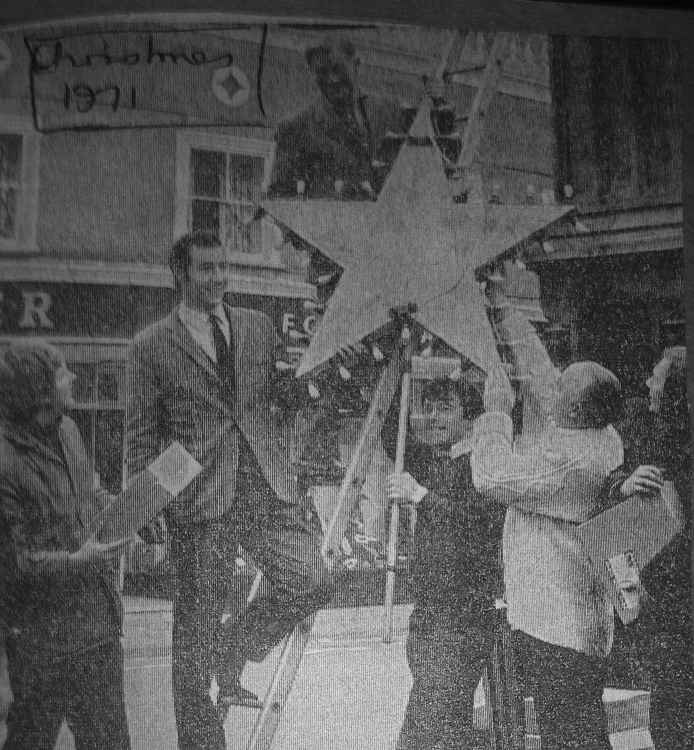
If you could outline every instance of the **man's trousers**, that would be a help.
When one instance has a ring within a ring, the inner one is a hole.
[[[520,631],[512,631],[512,643],[516,673],[522,698],[533,697],[535,709],[539,725],[543,750],[610,750],[602,702],[602,692],[607,679],[608,665],[606,660],[538,640]]]
[[[4,750],[53,750],[64,719],[73,734],[76,750],[129,750],[130,746],[123,690],[123,652],[120,642],[116,641],[69,656],[59,657],[48,655],[40,662],[35,655],[26,655],[8,645],[9,672],[14,699],[8,714],[8,735]]]
[[[484,730],[473,727],[473,705],[474,693],[485,668],[489,663],[494,643],[493,621],[473,623],[453,631],[440,630],[425,632],[410,631],[407,641],[407,658],[413,681],[405,716],[397,744],[397,750],[470,750],[487,747],[488,735]]]
[[[331,578],[320,556],[320,527],[316,520],[308,519],[295,508],[287,507],[267,495],[251,492],[221,518],[197,523],[183,523],[167,519],[171,537],[171,557],[175,566],[172,645],[172,684],[180,750],[225,750],[222,724],[209,698],[210,674],[240,673],[247,659],[260,660],[299,622],[328,601],[332,593]],[[226,602],[232,587],[239,544],[262,571],[270,586],[270,594],[253,602],[238,619],[220,624]]]

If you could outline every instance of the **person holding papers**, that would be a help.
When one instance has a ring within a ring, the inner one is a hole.
[[[12,342],[0,360],[0,541],[3,551],[0,611],[6,632],[9,675],[14,699],[8,714],[5,750],[52,750],[64,719],[72,731],[77,748],[99,748],[105,750],[128,750],[130,746],[123,694],[122,605],[115,584],[115,567],[129,539],[103,544],[84,533],[112,496],[94,487],[94,477],[77,426],[65,413],[74,406],[72,386],[75,376],[69,371],[60,352],[40,339]]]
[[[613,632],[613,607],[577,537],[578,526],[601,510],[601,489],[609,473],[622,463],[622,442],[611,425],[620,410],[620,383],[612,373],[594,362],[581,362],[570,365],[557,379],[552,405],[553,419],[542,433],[520,453],[513,440],[511,414],[515,394],[502,368],[488,373],[484,394],[485,413],[475,422],[471,463],[473,484],[486,501],[507,507],[503,538],[504,583],[515,663],[523,697],[533,697],[544,750],[609,748],[601,702]]]
[[[691,438],[687,395],[686,350],[682,345],[666,349],[647,381],[650,403],[649,412],[624,425],[624,443],[634,448],[626,451],[624,464],[609,477],[605,490],[612,503],[638,493],[660,497],[661,486],[666,491],[668,483],[673,490],[672,509],[682,523],[681,531],[639,575],[645,591],[638,620],[626,630],[625,637],[633,641],[642,664],[651,681],[650,726],[655,748],[690,748],[694,734],[694,678],[690,651],[692,631],[691,606]]]

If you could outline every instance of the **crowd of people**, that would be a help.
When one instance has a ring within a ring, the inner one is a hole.
[[[432,381],[423,388],[423,412],[410,415],[404,470],[387,476],[387,498],[418,509],[411,572],[413,605],[406,651],[413,680],[397,750],[477,750],[487,745],[484,732],[473,721],[473,695],[495,644],[495,601],[504,598],[520,697],[533,697],[544,750],[609,748],[601,701],[614,640],[634,646],[651,682],[651,729],[657,750],[684,750],[692,741],[691,600],[690,434],[684,346],[665,350],[647,382],[651,402],[622,409],[623,391],[615,375],[595,362],[578,362],[522,385],[523,415],[541,417],[542,427],[530,431],[528,418],[519,437],[513,417],[518,397],[503,368],[483,374],[471,367],[456,380]],[[168,258],[180,300],[169,315],[136,335],[128,352],[125,465],[127,478],[138,476],[173,440],[183,445],[204,469],[139,535],[146,543],[161,543],[165,523],[173,572],[172,687],[180,750],[225,750],[224,706],[258,704],[258,698],[241,684],[245,664],[263,658],[295,625],[331,600],[336,578],[320,554],[322,527],[307,486],[296,474],[293,420],[307,390],[275,366],[284,349],[270,319],[262,313],[228,305],[224,300],[231,270],[225,249],[214,234],[196,230],[175,242]],[[93,525],[101,510],[116,499],[97,486],[78,430],[71,418],[73,376],[60,350],[37,338],[13,341],[0,358],[0,633],[0,715],[6,750],[52,750],[63,720],[72,731],[77,750],[130,748],[123,689],[122,612],[115,566],[130,538],[103,543]],[[373,197],[384,180],[389,155],[378,151],[387,131],[406,131],[399,104],[367,95],[358,86],[359,59],[352,44],[309,48],[305,57],[323,97],[321,104],[280,125],[273,192],[292,196],[308,187],[313,196]],[[673,482],[680,499],[681,532],[640,574],[640,615],[633,624],[615,627],[613,600],[578,539],[579,525],[634,494],[657,498],[665,481]],[[241,546],[263,572],[268,590],[228,621],[223,618]],[[381,468],[395,453],[397,418],[395,406],[386,420],[377,452]],[[382,504],[367,501],[378,482],[371,476],[364,503],[368,532],[383,528]],[[220,688],[216,706],[209,696],[213,679]]]
[[[495,595],[505,597],[518,696],[533,699],[544,748],[610,749],[601,697],[613,665],[610,660],[615,631],[614,606],[608,589],[576,533],[582,523],[636,493],[657,499],[666,480],[674,482],[681,504],[674,510],[682,530],[640,575],[640,617],[632,625],[618,628],[618,638],[637,645],[637,657],[652,694],[650,722],[655,748],[683,748],[691,746],[694,686],[689,651],[691,635],[690,563],[691,539],[688,401],[686,394],[686,349],[681,346],[666,349],[647,382],[650,398],[649,409],[628,421],[623,420],[621,385],[615,375],[595,362],[573,362],[552,383],[539,378],[524,386],[525,409],[545,412],[546,424],[528,441],[515,440],[512,413],[516,396],[504,369],[488,372],[481,394],[466,384],[447,384],[447,391],[436,396],[427,430],[413,420],[404,473],[389,476],[389,497],[418,505],[413,609],[407,651],[414,682],[397,748],[480,748],[485,746],[473,723],[473,693],[483,667],[489,664],[493,629],[490,624]],[[494,582],[500,574],[504,582],[495,591]]]
[[[533,697],[545,748],[608,748],[601,703],[615,630],[612,600],[577,537],[580,524],[634,493],[657,497],[664,481],[673,481],[681,499],[682,530],[642,573],[643,604],[637,623],[618,629],[617,637],[635,643],[651,678],[651,728],[657,748],[686,748],[691,740],[690,599],[689,433],[685,347],[667,348],[648,380],[650,404],[622,419],[620,382],[596,362],[575,362],[549,382],[525,383],[524,408],[544,411],[545,425],[520,451],[512,417],[516,395],[503,368],[482,375],[472,367],[455,380],[431,381],[423,389],[423,413],[411,414],[404,471],[389,475],[386,490],[391,501],[414,504],[418,512],[412,569],[414,606],[406,649],[413,682],[397,748],[480,748],[486,740],[472,720],[474,692],[493,648],[494,599],[505,597],[520,695]],[[270,320],[261,313],[228,306],[223,300],[230,266],[216,237],[194,232],[175,243],[169,257],[181,300],[170,315],[138,334],[130,346],[125,458],[128,477],[138,475],[173,439],[182,443],[204,469],[164,510],[175,577],[172,664],[174,705],[180,748],[224,749],[223,715],[208,697],[213,676],[220,687],[220,704],[254,705],[258,698],[242,687],[241,678],[247,660],[261,660],[288,631],[330,599],[336,583],[320,555],[321,527],[309,496],[295,479],[289,459],[290,421],[278,403],[299,403],[294,379],[277,376],[281,345]],[[103,543],[93,531],[94,518],[114,497],[96,486],[77,427],[70,417],[73,376],[60,350],[37,338],[11,342],[0,362],[1,465],[0,476],[2,627],[11,692],[5,748],[52,748],[63,719],[73,732],[77,748],[128,748],[129,742],[123,692],[122,611],[113,568],[129,538]],[[225,624],[222,617],[240,544],[254,558],[269,582],[269,592]],[[383,449],[393,457],[397,416],[394,406],[382,430]],[[160,529],[156,518],[139,534],[156,542]]]

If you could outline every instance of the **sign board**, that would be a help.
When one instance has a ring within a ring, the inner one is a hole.
[[[276,52],[269,48],[267,24],[255,23],[206,29],[139,30],[131,26],[128,30],[77,31],[51,35],[26,36],[24,40],[30,59],[31,92],[35,123],[38,130],[45,133],[63,130],[171,126],[268,126],[309,104],[315,93],[315,85],[298,54],[294,66],[284,53],[283,65],[275,65]],[[286,101],[289,88],[293,94],[292,101]]]

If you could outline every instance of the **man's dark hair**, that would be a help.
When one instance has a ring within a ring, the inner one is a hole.
[[[456,381],[440,379],[425,382],[422,391],[422,404],[426,401],[440,401],[448,399],[452,395],[456,396],[465,410],[465,419],[474,420],[484,412],[484,407],[482,393],[470,383],[464,380]]]
[[[211,232],[197,230],[184,235],[177,240],[172,247],[169,256],[169,266],[173,274],[176,285],[178,288],[178,276],[186,274],[188,270],[190,262],[190,251],[192,247],[202,247],[206,248],[220,246],[221,242],[218,236]]]
[[[319,45],[307,48],[305,52],[305,58],[309,69],[313,71],[318,66],[325,63],[330,59],[334,57],[336,53],[340,56],[349,60],[353,60],[356,55],[356,50],[353,44],[350,40],[342,38],[342,39],[326,41]]]

